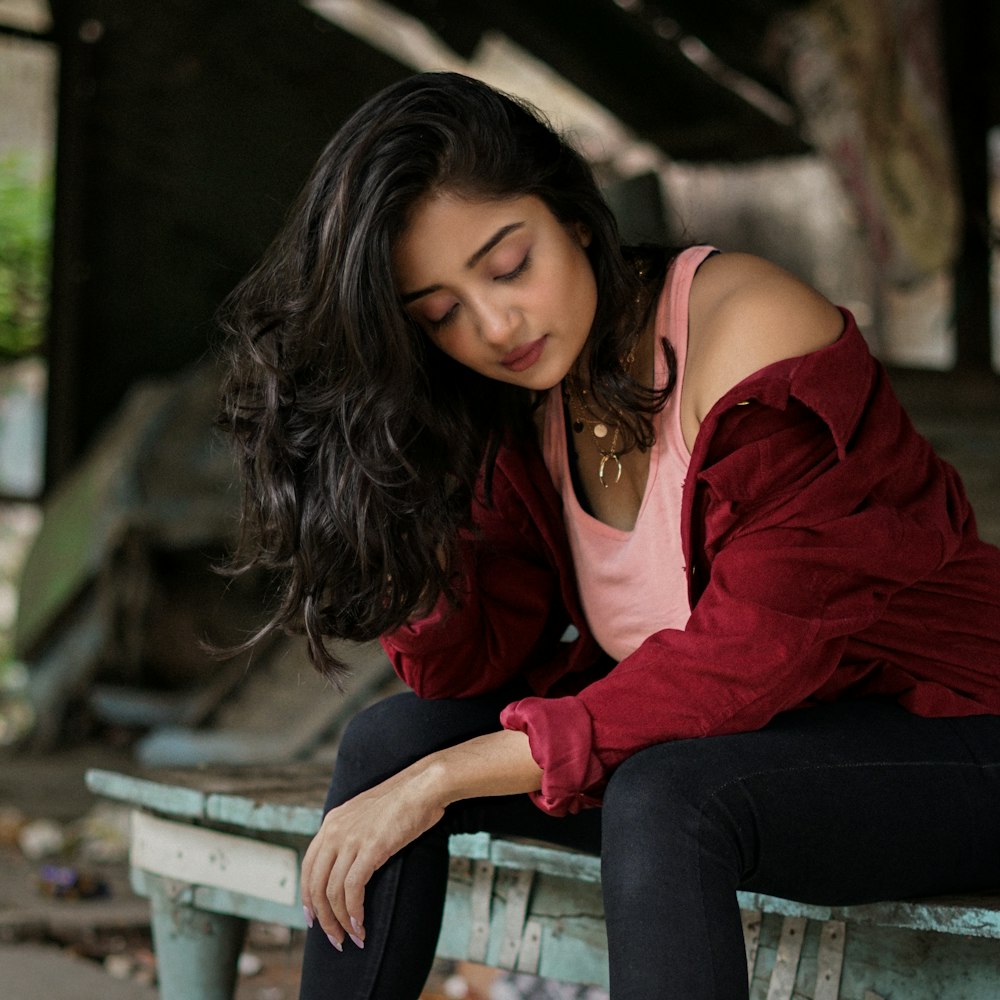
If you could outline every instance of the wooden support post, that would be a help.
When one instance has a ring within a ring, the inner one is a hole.
[[[161,1000],[232,1000],[235,988],[238,958],[243,946],[247,922],[242,918],[200,910],[188,904],[190,888],[167,879],[151,878],[147,880],[151,905],[151,925],[159,979],[159,993]]]

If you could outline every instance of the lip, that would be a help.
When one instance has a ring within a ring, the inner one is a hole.
[[[523,372],[535,364],[541,356],[545,346],[546,337],[544,336],[528,344],[514,349],[501,359],[501,364],[506,368],[514,372]]]

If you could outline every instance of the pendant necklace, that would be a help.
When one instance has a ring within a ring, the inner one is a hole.
[[[620,482],[624,470],[618,449],[621,438],[622,412],[615,408],[610,411],[597,412],[590,390],[583,386],[574,374],[568,372],[562,383],[562,394],[574,434],[581,435],[587,427],[591,428],[594,443],[600,457],[598,475],[603,489]],[[620,358],[621,366],[625,373],[630,375],[635,360],[637,347],[642,337],[641,330],[636,341],[626,355]],[[637,275],[641,283],[645,283],[647,271],[645,263],[641,261],[636,264]],[[641,294],[636,299],[637,308],[641,298]]]
[[[621,437],[621,413],[616,410],[600,413],[595,410],[589,390],[583,387],[573,375],[568,373],[563,382],[563,398],[570,416],[571,427],[576,435],[582,434],[588,426],[591,430],[595,446],[600,456],[598,475],[603,489],[620,482],[623,468],[618,449]],[[623,360],[623,368],[629,372],[635,358],[634,346]]]

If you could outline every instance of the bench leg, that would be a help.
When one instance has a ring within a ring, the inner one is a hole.
[[[154,948],[157,959],[160,1000],[232,1000],[235,988],[238,959],[243,946],[247,922],[242,918],[200,910],[181,901],[183,894],[170,891],[169,885],[162,883],[150,887],[151,921]]]

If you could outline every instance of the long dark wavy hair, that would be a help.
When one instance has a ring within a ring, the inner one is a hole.
[[[621,413],[625,446],[644,448],[652,442],[651,415],[667,398],[634,381],[622,363],[645,322],[666,268],[665,253],[622,251],[615,221],[585,160],[526,104],[458,73],[416,74],[378,93],[343,124],[321,155],[284,228],[261,261],[231,294],[220,313],[226,359],[220,421],[236,441],[243,472],[242,536],[230,571],[263,567],[278,581],[278,601],[269,620],[246,646],[277,630],[305,633],[316,669],[337,681],[343,666],[325,643],[330,638],[371,640],[428,611],[449,587],[459,567],[458,532],[469,523],[472,502],[490,503],[490,471],[499,448],[531,435],[532,392],[474,374],[437,349],[404,310],[393,281],[392,252],[417,202],[439,190],[486,200],[536,195],[563,224],[583,223],[592,235],[587,252],[596,277],[598,301],[591,337],[589,378],[597,403]]]

